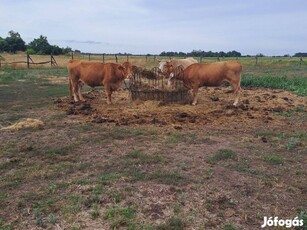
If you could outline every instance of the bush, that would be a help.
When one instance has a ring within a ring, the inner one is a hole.
[[[28,48],[26,51],[26,54],[31,55],[37,54],[36,53],[32,48]]]

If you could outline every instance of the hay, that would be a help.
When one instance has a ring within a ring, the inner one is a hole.
[[[0,130],[18,130],[28,128],[41,128],[45,125],[44,124],[41,120],[37,119],[25,118],[27,119],[24,119],[15,123],[15,124],[6,127],[2,127]]]
[[[183,82],[179,80],[174,80],[172,87],[167,84],[168,80],[162,76],[157,68],[152,69],[154,70],[143,70],[139,72],[134,72],[129,84],[128,88],[130,92],[130,97],[132,101],[139,100],[144,101],[148,100],[152,100],[159,101],[165,103],[182,103],[184,104],[189,102],[189,89],[185,87]]]

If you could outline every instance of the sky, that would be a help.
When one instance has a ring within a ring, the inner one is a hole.
[[[8,36],[8,32],[12,30],[19,33],[26,43],[42,35],[47,37],[50,44],[62,47],[69,47],[91,53],[110,53],[159,54],[164,51],[190,52],[194,50],[200,50],[217,52],[222,51],[226,52],[235,50],[244,55],[255,55],[260,53],[270,56],[288,54],[292,55],[298,52],[307,52],[307,0],[156,0],[24,0],[0,0],[0,37],[4,38]]]

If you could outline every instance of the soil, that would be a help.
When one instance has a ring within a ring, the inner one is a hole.
[[[134,222],[143,226],[167,226],[156,229],[179,229],[166,222],[174,217],[182,221],[184,229],[260,229],[264,216],[277,216],[284,219],[292,219],[298,215],[299,210],[307,210],[306,155],[306,141],[302,138],[300,145],[290,151],[286,149],[284,141],[279,136],[284,133],[290,141],[290,134],[297,135],[300,130],[306,135],[306,111],[307,99],[282,90],[262,89],[244,89],[241,93],[241,100],[237,108],[232,105],[234,98],[229,87],[199,89],[197,106],[186,104],[165,104],[155,101],[130,101],[128,90],[117,91],[112,96],[113,104],[107,106],[105,92],[93,91],[83,94],[87,102],[75,103],[69,97],[54,98],[55,107],[47,108],[39,113],[38,117],[47,122],[43,129],[2,133],[1,142],[5,150],[0,161],[2,165],[2,186],[8,197],[0,197],[4,201],[0,215],[5,216],[5,221],[18,229],[42,229],[42,223],[48,223],[48,229],[112,229],[112,224],[116,223],[116,218],[106,220],[105,213],[115,207],[135,207],[136,211]],[[215,156],[218,150],[231,150],[236,154],[232,157],[212,164],[208,159]],[[268,162],[263,159],[267,155],[280,157],[283,163]],[[74,197],[83,198],[78,211],[74,211]],[[101,215],[95,219],[91,214],[95,203]],[[129,221],[117,222],[119,229],[128,229]],[[48,219],[49,213],[53,213],[59,218],[52,224]],[[35,205],[40,205],[40,213],[35,215]],[[59,114],[59,110],[65,111],[66,115]],[[96,123],[83,126],[79,123]],[[48,201],[49,205],[43,210],[44,204]],[[101,182],[102,175],[108,178]],[[102,190],[94,196],[94,191]],[[141,132],[132,134],[131,130]],[[120,199],[116,202],[116,193]],[[235,227],[226,228],[228,224]]]
[[[67,97],[55,99],[55,102],[58,107],[66,111],[67,115],[80,115],[85,121],[99,123],[112,122],[118,125],[134,125],[151,124],[161,126],[173,126],[178,129],[186,127],[197,127],[200,125],[204,125],[209,128],[220,127],[217,129],[228,129],[230,125],[238,129],[248,129],[260,125],[281,125],[284,121],[284,117],[279,115],[298,110],[306,111],[307,99],[283,90],[261,89],[244,89],[241,93],[241,101],[237,107],[232,105],[234,98],[232,94],[231,88],[226,87],[222,88],[204,88],[199,90],[198,97],[198,103],[195,107],[189,104],[165,104],[155,101],[130,101],[128,89],[115,92],[112,96],[113,101],[113,105],[107,105],[104,92],[93,91],[83,94],[87,102],[79,103],[75,103]]]

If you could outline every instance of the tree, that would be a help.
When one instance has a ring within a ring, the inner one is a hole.
[[[229,57],[241,57],[241,53],[234,50],[232,51],[227,52],[226,56]]]
[[[62,54],[68,54],[72,52],[72,49],[69,47],[65,47],[67,48],[62,48]]]
[[[15,32],[12,30],[8,33],[9,35],[5,40],[7,44],[7,47],[5,51],[13,53],[16,53],[18,51],[25,51],[26,48],[25,43],[18,32]]]
[[[46,36],[40,35],[40,37],[30,42],[28,46],[27,53],[33,53],[33,52],[40,55],[51,55],[49,54],[55,55],[59,55],[69,53],[73,50],[72,49],[68,47],[64,48],[60,48],[59,46],[55,45],[50,45]]]
[[[34,50],[36,54],[51,54],[52,48],[48,41],[46,36],[40,35],[40,37],[36,39],[29,43],[28,48]]]
[[[296,57],[307,57],[307,53],[305,52],[300,52],[298,53],[297,53],[293,56]]]
[[[261,53],[259,53],[255,55],[257,56],[255,57],[265,57],[265,55]]]
[[[8,45],[6,40],[1,37],[0,38],[0,52],[4,52],[8,50]]]

